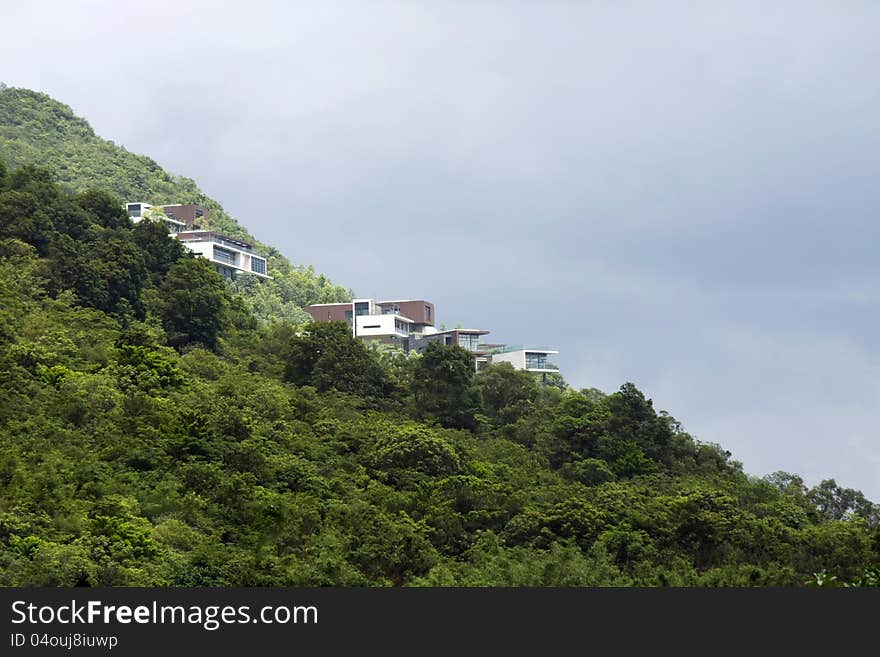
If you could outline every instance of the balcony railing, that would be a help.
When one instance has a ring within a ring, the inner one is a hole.
[[[487,349],[488,353],[507,353],[519,351],[540,352],[555,352],[555,350],[542,346],[537,346],[525,345],[519,344],[521,345],[505,345]]]
[[[224,237],[214,233],[193,233],[184,231],[185,235],[181,240],[185,242],[211,242],[225,247],[235,249],[250,254],[254,253],[253,249],[250,245],[230,239]]]
[[[552,370],[557,371],[560,369],[556,365],[545,360],[543,361],[532,361],[527,359],[525,363],[525,369],[531,369]]]
[[[395,316],[403,318],[410,322],[415,323],[413,320],[403,315],[398,311],[387,311],[377,307],[365,312],[360,310],[356,314],[356,316]]]

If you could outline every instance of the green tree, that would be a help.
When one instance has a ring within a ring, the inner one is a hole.
[[[8,238],[17,239],[37,247],[40,252],[44,253],[48,245],[51,231],[53,227],[44,214],[38,211],[38,199],[32,194],[15,190],[0,191],[0,238]]]
[[[428,427],[412,423],[402,425],[388,424],[381,428],[381,435],[377,436],[367,456],[367,460],[371,467],[389,475],[391,481],[397,483],[413,481],[413,474],[426,475],[432,477],[454,474],[460,470],[460,459],[452,445]]]
[[[872,526],[880,526],[880,507],[866,499],[860,491],[839,486],[834,479],[822,481],[819,485],[809,490],[807,497],[816,507],[823,516],[832,520],[841,520],[851,516],[862,518]]]
[[[648,398],[631,383],[626,383],[616,392],[603,400],[610,412],[610,419],[607,429],[610,434],[625,439],[631,439],[637,448],[650,458],[659,459],[665,454],[673,436],[669,425],[654,411],[652,401]]]
[[[122,203],[119,199],[104,191],[90,189],[80,193],[74,199],[76,204],[95,218],[104,228],[115,229],[128,229],[132,227],[132,223],[123,207]]]
[[[488,367],[475,376],[475,385],[481,401],[483,412],[498,424],[506,424],[514,422],[529,413],[538,397],[538,390],[533,375],[527,372],[515,370],[510,363],[499,363]]]
[[[414,363],[413,388],[416,416],[422,419],[435,420],[444,426],[455,428],[471,429],[476,426],[475,416],[478,409],[478,395],[473,383],[475,372],[473,355],[460,347],[431,343]]]
[[[52,289],[73,289],[82,305],[93,307],[113,315],[124,315],[129,312],[141,320],[144,315],[141,293],[147,274],[142,255],[135,243],[110,231],[91,242],[78,241],[67,235],[60,235],[53,241],[50,251],[53,280]]]
[[[227,323],[226,309],[230,302],[229,294],[222,279],[208,262],[202,258],[187,257],[179,260],[170,267],[161,287],[159,304],[162,321],[168,335],[169,344],[179,349],[194,342],[212,350],[216,348],[219,334]]]
[[[354,338],[345,322],[316,322],[306,326],[301,332],[290,339],[285,356],[285,379],[297,385],[312,385],[322,392],[333,389],[367,398],[386,396],[390,392],[391,386],[388,376],[361,340]]]
[[[169,235],[165,227],[160,223],[148,221],[143,221],[133,226],[132,234],[133,239],[138,246],[142,254],[146,268],[150,273],[154,285],[159,285],[171,266],[180,260],[186,252],[183,243]]]

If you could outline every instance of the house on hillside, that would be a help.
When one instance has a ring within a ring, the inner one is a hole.
[[[168,217],[184,224],[187,230],[200,229],[203,223],[208,221],[208,210],[201,206],[194,204],[173,204],[161,206],[163,211]]]
[[[390,301],[379,301],[372,299],[356,299],[350,302],[311,305],[303,308],[316,322],[339,321],[347,322],[352,331],[352,336],[391,345],[409,351],[410,338],[423,332],[428,328],[433,328],[434,307],[432,303],[422,300]]]
[[[172,216],[162,216],[163,213],[155,212],[153,206],[147,203],[141,202],[126,203],[126,209],[129,217],[133,223],[138,223],[141,221],[161,218],[165,223],[168,230],[169,234],[175,235],[186,228],[185,222],[178,220]]]
[[[449,346],[453,345],[461,347],[474,355],[476,369],[480,369],[492,361],[488,357],[489,352],[486,347],[481,341],[483,336],[491,332],[484,329],[477,329],[455,328],[455,329],[427,332],[413,338],[410,343],[410,349],[419,352],[423,351],[430,343],[434,342]]]
[[[547,357],[559,351],[519,345],[513,347],[483,343],[481,338],[491,332],[484,329],[455,328],[438,330],[435,326],[435,313],[434,304],[423,299],[384,301],[369,299],[356,299],[348,302],[309,305],[303,309],[317,322],[341,321],[347,323],[356,338],[388,344],[407,352],[421,352],[432,343],[462,347],[474,356],[474,367],[478,370],[489,364],[499,362],[508,362],[516,369],[542,374],[559,371],[557,367],[548,362]]]
[[[252,245],[239,239],[227,236],[213,231],[198,230],[180,232],[175,235],[189,250],[204,257],[213,263],[217,271],[226,278],[234,279],[237,273],[250,273],[262,279],[272,278],[267,274],[267,259],[254,251]]]
[[[160,220],[164,222],[170,234],[180,240],[189,251],[199,254],[214,264],[216,271],[226,278],[233,279],[239,273],[253,274],[261,279],[270,279],[267,270],[267,259],[253,250],[253,245],[236,238],[213,231],[195,229],[203,221],[207,220],[208,210],[195,204],[174,204],[155,207],[145,202],[131,202],[126,204],[128,215],[134,223],[146,220]]]
[[[537,373],[557,373],[560,369],[548,360],[549,356],[559,354],[558,350],[553,350],[543,347],[535,347],[520,345],[511,346],[501,345],[488,351],[492,363],[509,362],[516,369]]]

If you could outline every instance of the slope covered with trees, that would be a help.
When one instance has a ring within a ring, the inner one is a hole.
[[[752,479],[718,446],[696,442],[631,383],[612,394],[541,387],[531,376],[502,364],[475,375],[460,348],[435,346],[419,359],[379,352],[352,338],[344,325],[316,324],[305,331],[289,322],[259,323],[205,262],[188,255],[154,223],[129,224],[117,199],[102,191],[67,192],[42,169],[0,170],[0,519],[0,585],[793,585],[848,582],[876,583],[880,530],[878,508],[858,493],[828,482],[809,490],[794,474]]]
[[[228,287],[205,262],[190,255],[156,223],[130,224],[114,192],[143,198],[143,192],[68,178],[56,183],[56,171],[21,164],[52,141],[62,151],[70,139],[88,171],[116,170],[117,150],[100,151],[100,140],[55,102],[32,92],[0,90],[4,139],[0,152],[16,152],[12,166],[0,165],[0,585],[219,585],[626,585],[749,586],[851,583],[876,586],[880,561],[880,509],[860,493],[828,481],[810,489],[795,475],[782,472],[763,479],[749,477],[721,446],[700,443],[629,382],[613,393],[538,385],[533,377],[501,363],[475,375],[468,356],[456,347],[433,346],[421,357],[406,357],[355,341],[342,324],[305,325],[281,313],[268,323],[255,313],[254,295]],[[302,276],[284,303],[303,304],[337,292],[307,271],[290,270]],[[28,156],[25,136],[60,130],[72,133],[39,138]],[[143,162],[145,180],[162,175]],[[37,116],[14,110],[17,102],[33,108]],[[41,122],[49,108],[62,114]],[[123,170],[141,161],[124,157]]]
[[[190,178],[169,174],[150,158],[132,153],[110,141],[98,137],[84,119],[77,117],[69,107],[43,94],[25,89],[6,87],[0,83],[0,158],[11,168],[35,164],[49,171],[62,186],[76,192],[92,189],[101,189],[120,199],[143,201],[155,204],[194,203],[209,209],[209,221],[206,226],[254,243],[260,251],[268,256],[268,269],[274,280],[259,286],[254,277],[242,276],[235,290],[260,320],[287,319],[302,323],[310,318],[301,309],[305,305],[350,299],[351,291],[334,284],[309,266],[294,266],[275,248],[261,243],[252,236],[214,200],[205,195]]]

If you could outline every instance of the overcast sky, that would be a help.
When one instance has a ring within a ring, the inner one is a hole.
[[[197,2],[33,1],[0,4],[0,81],[49,93],[86,118],[100,135],[193,179],[261,240],[274,245],[295,263],[309,263],[361,296],[432,299],[441,323],[491,329],[491,341],[553,346],[569,384],[609,391],[630,380],[700,440],[722,444],[757,477],[781,469],[800,474],[810,485],[829,477],[880,502],[880,304],[880,216],[880,4],[873,2],[380,2]]]

